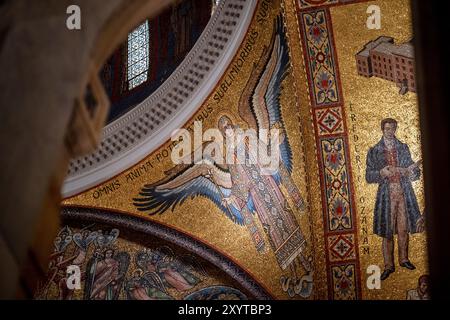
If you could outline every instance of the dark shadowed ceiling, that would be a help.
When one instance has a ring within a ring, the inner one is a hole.
[[[184,0],[178,2],[153,19],[147,20],[129,33],[128,38],[111,56],[101,70],[101,78],[111,101],[111,106],[108,123],[113,121],[137,105],[154,92],[172,73],[180,64],[195,44],[208,23],[213,9],[212,1],[198,0]]]

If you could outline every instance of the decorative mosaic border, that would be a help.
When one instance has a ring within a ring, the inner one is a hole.
[[[258,283],[254,279],[250,274],[231,260],[204,243],[181,232],[158,223],[106,210],[80,207],[63,207],[61,214],[62,218],[66,220],[101,223],[124,229],[154,236],[174,244],[200,256],[222,270],[235,280],[252,295],[255,299],[262,300],[266,300],[273,299],[269,292]]]
[[[358,237],[353,182],[349,153],[348,132],[346,124],[345,107],[341,84],[329,7],[333,5],[345,4],[358,1],[347,1],[319,0],[315,1],[299,0],[297,6],[301,40],[309,87],[311,110],[313,117],[322,194],[324,234],[325,238],[326,264],[328,279],[328,292],[329,298],[334,300],[361,299],[361,281],[358,242]]]

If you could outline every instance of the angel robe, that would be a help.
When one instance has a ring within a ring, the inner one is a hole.
[[[251,212],[256,212],[273,249],[275,253],[277,261],[283,270],[287,268],[291,263],[302,251],[305,244],[305,240],[291,208],[280,188],[282,181],[282,172],[278,171],[275,175],[270,175],[262,174],[262,169],[257,160],[257,156],[249,150],[248,145],[245,143],[240,146],[246,149],[245,153],[247,157],[245,164],[241,164],[237,161],[233,164],[228,165],[233,185],[231,192],[239,201],[235,205],[237,210],[241,212],[248,210]],[[282,162],[279,166],[283,166]]]
[[[91,294],[91,299],[96,300],[112,300],[114,296],[115,292],[118,289],[116,280],[119,278],[119,263],[115,260],[111,258],[107,258],[98,262],[95,269],[94,280],[93,286]]]

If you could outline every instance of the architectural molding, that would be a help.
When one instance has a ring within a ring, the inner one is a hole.
[[[77,221],[100,223],[138,233],[151,235],[171,243],[197,255],[208,261],[223,271],[236,281],[256,299],[261,300],[273,299],[269,293],[258,283],[254,280],[252,276],[233,261],[208,245],[181,232],[153,221],[150,221],[135,217],[115,213],[111,211],[91,208],[67,207],[62,209],[61,216],[66,222]]]
[[[234,57],[241,44],[249,26],[258,1],[232,0],[222,0],[204,31],[195,45],[182,63],[164,83],[156,91],[137,106],[121,117],[104,128],[100,145],[95,152],[71,161],[68,174],[62,189],[63,197],[73,196],[108,180],[136,164],[169,140],[173,131],[183,126],[191,118],[213,90]]]

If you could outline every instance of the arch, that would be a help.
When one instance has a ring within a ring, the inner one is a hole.
[[[169,242],[201,257],[208,261],[223,271],[237,282],[257,299],[264,300],[273,298],[263,286],[256,282],[250,274],[229,258],[203,242],[179,231],[156,222],[126,215],[102,209],[87,208],[79,207],[64,207],[61,212],[62,218],[66,220],[81,221],[85,223],[91,222],[105,224],[124,229],[134,232],[153,236]]]
[[[257,5],[257,1],[229,0],[222,0],[216,10],[213,16],[197,42],[181,64],[163,84],[151,95],[137,106],[118,119],[109,124],[104,128],[101,144],[97,150],[90,154],[72,161],[69,168],[69,173],[63,187],[63,197],[70,197],[102,183],[128,169],[142,160],[170,139],[172,132],[186,124],[215,88],[237,52],[246,34]],[[94,55],[94,61],[102,61],[107,55],[104,47],[112,48],[114,46],[104,44],[105,39],[111,36],[111,32],[118,22],[113,22],[113,27],[109,27],[102,34],[99,48]],[[117,37],[120,41],[115,40],[115,45],[121,42],[131,28],[127,29],[122,27],[121,32]],[[140,19],[133,19],[134,23]]]

